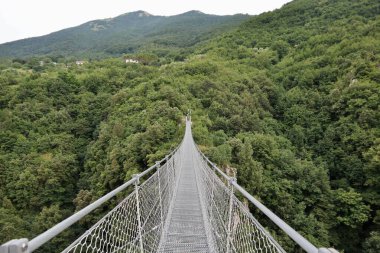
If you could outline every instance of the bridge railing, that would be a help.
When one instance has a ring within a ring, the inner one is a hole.
[[[130,180],[94,202],[33,239],[29,241],[27,238],[12,240],[0,246],[0,253],[27,253],[32,252],[39,248],[53,238],[124,190],[134,185],[134,191],[129,195],[111,211],[69,246],[63,252],[143,252],[154,252],[157,247],[159,242],[163,224],[168,211],[169,203],[172,197],[177,176],[175,169],[176,165],[180,164],[180,145],[166,157],[141,173],[136,175]],[[150,175],[148,179],[140,184],[141,179],[147,176]],[[153,175],[150,174],[155,171]]]
[[[331,248],[318,248],[301,235],[238,184],[235,178],[229,176],[225,173],[206,157],[197,146],[197,150],[200,155],[203,165],[203,180],[209,181],[203,184],[207,187],[206,191],[210,192],[211,199],[208,199],[209,206],[219,209],[215,215],[215,211],[211,210],[209,216],[221,225],[215,227],[216,241],[220,240],[220,243],[216,243],[218,247],[223,247],[223,241],[225,245],[221,252],[285,252],[281,247],[249,212],[248,208],[244,207],[240,201],[235,197],[234,192],[239,192],[251,203],[256,207],[281,229],[295,242],[304,250],[309,253],[339,253]],[[222,206],[220,202],[225,202],[229,195],[229,210]],[[221,182],[217,174],[226,180],[227,185]],[[225,232],[225,236],[220,236]],[[255,239],[251,236],[255,234]],[[219,193],[216,192],[219,187]],[[216,196],[218,194],[225,196]]]
[[[208,232],[214,243],[215,252],[224,252],[229,253],[236,252],[249,252],[282,253],[286,252],[282,248],[252,215],[239,199],[235,195],[236,189],[232,183],[236,180],[229,177],[214,165],[210,167],[211,163],[198,149],[197,156],[197,166],[195,166],[198,170],[198,183],[201,187],[201,198],[206,208],[207,221],[212,224]],[[218,173],[226,179],[226,184],[218,175]]]
[[[156,252],[160,242],[164,224],[169,211],[170,202],[173,198],[179,171],[175,168],[181,168],[181,160],[182,144],[165,158],[119,187],[43,233],[31,240],[25,239],[12,240],[0,247],[0,253],[25,253],[34,251],[116,195],[129,187],[134,186],[134,190],[117,206],[63,251],[66,252]],[[281,247],[260,224],[234,194],[239,192],[262,212],[308,253],[328,253],[337,251],[330,249],[316,247],[241,187],[234,178],[227,175],[213,163],[199,150],[192,153],[196,159],[196,176],[204,209],[205,221],[209,223],[206,229],[214,252],[285,252]],[[139,180],[144,177],[148,178],[141,185]]]

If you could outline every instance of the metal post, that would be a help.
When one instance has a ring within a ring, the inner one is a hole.
[[[166,155],[164,159],[165,163],[167,176],[166,180],[168,181],[168,191],[170,191],[169,194],[171,194],[174,182],[173,176],[171,175],[173,175],[173,171],[170,170],[169,163],[168,164],[169,157],[167,156]],[[173,154],[172,159],[174,159],[174,155]],[[171,195],[169,195],[169,198],[171,198]]]
[[[167,166],[167,170],[170,171],[169,162],[169,156],[165,156],[165,163]],[[172,156],[171,159],[173,160],[171,169],[172,171],[173,177],[174,179],[174,156]]]
[[[214,197],[215,180],[215,176],[217,175],[213,175],[215,174],[215,171],[212,167],[212,170],[211,170],[213,174],[212,175],[211,173],[212,182],[211,187],[212,185],[211,190],[211,198],[210,209],[210,213],[212,221],[213,221],[213,215],[212,211]],[[208,167],[207,166],[207,162],[202,158],[201,158],[203,162],[204,166]]]
[[[163,219],[163,211],[161,191],[161,182],[160,171],[161,169],[160,164],[161,163],[157,162],[156,161],[157,169],[158,184],[159,198],[160,212],[161,224],[161,231],[163,231],[164,220]]]
[[[176,182],[176,175],[175,164],[174,159],[175,161],[174,157],[172,157],[171,162],[171,167],[173,178],[172,177],[173,182],[172,184],[173,188],[175,188]],[[169,159],[167,159],[166,162],[168,165],[169,167]]]
[[[0,246],[0,253],[26,253],[30,252],[28,248],[28,239],[24,238],[22,239],[15,239],[8,242]]]
[[[175,160],[173,155],[172,158],[172,164],[174,170],[175,164]]]
[[[140,252],[143,253],[144,251],[143,247],[142,234],[142,226],[140,209],[139,198],[139,192],[138,194],[139,188],[139,176],[138,174],[133,176],[136,180],[135,181],[135,193],[136,191],[135,197],[136,195],[137,210],[138,228],[138,232],[140,248]]]
[[[234,187],[232,184],[233,181],[237,181],[236,180],[235,178],[230,178],[229,184],[230,186],[230,192],[229,207],[228,220],[227,235],[227,239],[226,252],[229,253],[230,251],[230,244],[232,244],[231,233],[232,214],[233,208],[233,203]]]

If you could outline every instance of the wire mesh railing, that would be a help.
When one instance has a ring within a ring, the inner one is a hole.
[[[124,252],[156,252],[159,244],[164,224],[168,211],[169,203],[172,198],[176,179],[175,165],[180,164],[180,151],[178,151],[168,158],[162,166],[158,163],[156,166],[156,172],[140,185],[138,175],[134,182],[135,188],[131,194],[127,197],[117,206],[67,248],[62,252],[69,253],[94,252],[111,252],[115,253]]]
[[[208,232],[213,236],[214,246],[216,252],[269,252],[285,252],[281,247],[251,214],[247,208],[238,200],[234,194],[234,188],[227,179],[225,184],[220,177],[215,172],[215,171],[198,151],[195,151],[196,169],[198,174],[197,179],[201,188],[201,198],[207,210],[207,219],[211,225]]]
[[[203,176],[198,177],[207,183],[202,183],[205,188],[202,192],[206,192],[204,200],[209,208],[209,219],[213,220],[212,229],[219,249],[223,252],[286,252],[282,248],[251,214],[248,208],[243,205],[236,197],[234,191],[239,193],[262,212],[288,236],[307,253],[339,253],[333,248],[318,248],[311,243],[265,206],[261,203],[236,182],[236,179],[227,175],[213,163],[197,148],[198,165],[197,168]],[[228,212],[229,218],[226,226],[226,211],[225,200],[230,193],[229,209]],[[221,235],[220,231],[226,231],[225,236]],[[223,189],[216,193],[217,188]],[[223,249],[223,241],[226,245]],[[218,197],[218,194],[225,197]],[[212,211],[216,209],[219,211]],[[206,193],[210,193],[210,196]]]

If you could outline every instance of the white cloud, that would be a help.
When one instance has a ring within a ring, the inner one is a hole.
[[[35,36],[39,36],[65,28],[75,26],[94,19],[99,19],[113,17],[128,12],[139,10],[144,10],[155,15],[173,15],[182,13],[191,10],[199,10],[206,13],[211,14],[223,15],[241,13],[257,14],[278,8],[291,0],[236,0],[232,1],[202,0],[118,0],[66,0],[62,1],[30,0],[1,0],[0,9],[0,43]]]

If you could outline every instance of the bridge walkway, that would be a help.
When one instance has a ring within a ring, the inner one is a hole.
[[[187,124],[185,136],[182,146],[182,164],[179,177],[175,191],[175,195],[171,204],[163,235],[162,241],[160,245],[159,252],[173,253],[176,252],[180,253],[195,252],[212,252],[208,242],[205,219],[203,212],[198,185],[194,158],[195,152],[195,146],[191,132],[190,122],[188,120]]]

